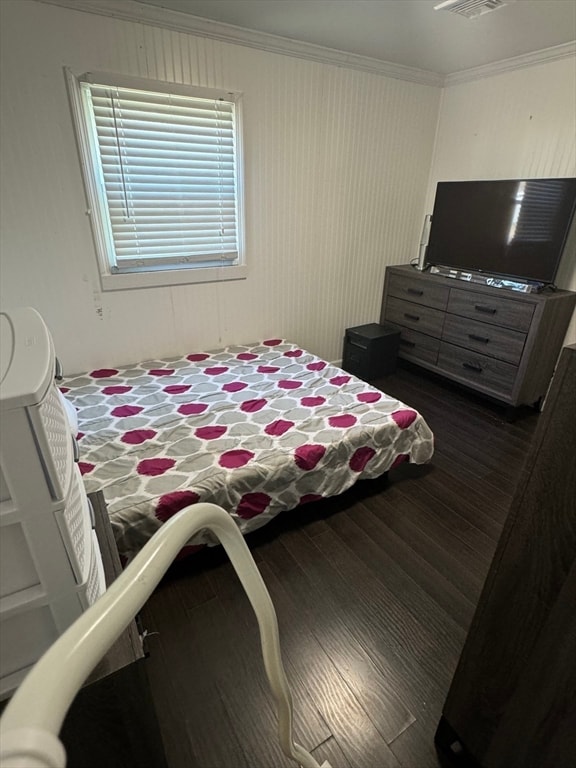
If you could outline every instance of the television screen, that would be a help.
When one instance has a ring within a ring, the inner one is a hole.
[[[545,283],[553,283],[557,271],[576,206],[576,178],[438,182],[425,265],[440,265],[464,271],[473,271]]]

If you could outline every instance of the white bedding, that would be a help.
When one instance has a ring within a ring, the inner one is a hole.
[[[404,461],[426,463],[433,454],[433,435],[419,412],[290,343],[275,339],[250,346],[239,346],[173,359],[149,362],[120,369],[102,369],[65,380],[61,390],[78,411],[80,466],[87,491],[103,490],[120,553],[129,560],[167,519],[187,504],[210,500],[228,510],[244,534],[264,524],[281,512],[313,500],[338,494],[361,478],[375,478]],[[199,532],[192,545],[213,544],[208,532]]]

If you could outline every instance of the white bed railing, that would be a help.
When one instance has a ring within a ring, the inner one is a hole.
[[[224,510],[214,504],[200,503],[184,509],[164,524],[102,596],[55,642],[31,670],[10,701],[0,721],[0,768],[65,768],[66,754],[58,735],[69,707],[88,675],[145,603],[178,553],[192,535],[202,529],[210,529],[223,545],[235,569],[257,617],[265,669],[277,705],[279,738],[282,751],[304,768],[330,768],[327,762],[320,766],[311,754],[293,740],[292,725],[292,698],[281,659],[277,619],[271,598],[247,546],[235,523]]]

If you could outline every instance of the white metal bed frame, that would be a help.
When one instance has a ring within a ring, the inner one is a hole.
[[[58,735],[69,707],[90,672],[145,603],[178,553],[193,534],[203,529],[210,529],[223,545],[235,569],[257,617],[264,665],[277,706],[279,740],[283,752],[303,768],[330,768],[328,761],[320,765],[310,753],[293,740],[293,714],[292,697],[281,659],[277,618],[271,598],[247,546],[235,523],[223,509],[213,504],[199,503],[184,509],[164,524],[102,596],[55,642],[31,670],[10,701],[0,721],[0,768],[65,768],[67,755]]]

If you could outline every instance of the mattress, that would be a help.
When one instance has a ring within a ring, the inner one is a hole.
[[[280,512],[342,492],[360,479],[376,477],[405,461],[425,464],[433,454],[433,435],[422,416],[412,408],[295,345],[277,338],[253,345],[239,346],[118,368],[104,368],[64,380],[61,391],[78,411],[80,466],[87,492],[103,490],[119,551],[124,558],[131,559],[166,520],[187,505],[201,501],[216,503],[228,511],[244,534],[267,523]],[[216,543],[209,531],[200,531],[190,543],[193,547]]]

